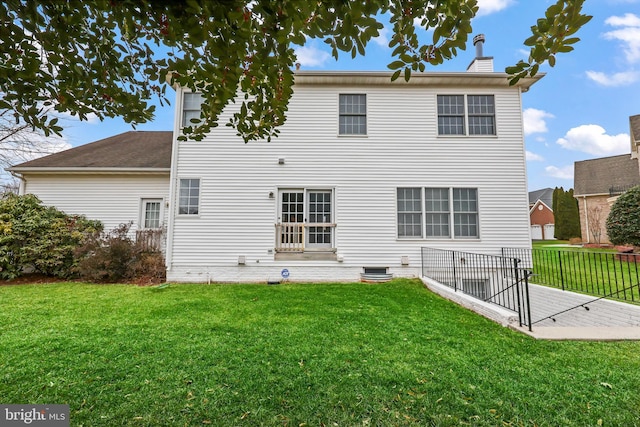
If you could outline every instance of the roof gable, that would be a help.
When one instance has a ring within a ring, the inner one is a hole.
[[[531,205],[535,204],[539,200],[549,207],[552,205],[553,195],[554,189],[550,188],[543,188],[545,189],[535,190],[528,193],[529,199],[529,204]]]
[[[169,169],[171,165],[171,150],[173,135],[172,131],[130,131],[110,137],[13,166],[8,170],[17,171],[45,168],[52,169],[86,168],[91,169],[109,168],[132,169]]]

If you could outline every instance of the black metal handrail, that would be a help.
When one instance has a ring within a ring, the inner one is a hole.
[[[516,258],[422,247],[422,275],[454,289],[481,300],[501,306],[517,313],[520,326],[525,325],[531,327],[531,321],[528,286],[529,271],[519,265],[521,261]]]

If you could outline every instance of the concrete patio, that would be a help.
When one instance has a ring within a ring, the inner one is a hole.
[[[497,322],[538,339],[561,340],[640,340],[640,305],[626,303],[602,299],[595,302],[596,297],[584,295],[538,285],[530,284],[529,289],[532,325],[532,332],[527,326],[520,327],[517,313],[494,304],[484,302],[450,288],[423,276],[423,281],[427,287],[438,294]]]

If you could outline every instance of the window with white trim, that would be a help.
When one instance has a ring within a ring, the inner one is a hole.
[[[495,102],[494,95],[437,95],[437,101],[438,123],[438,135],[496,135],[495,118]]]
[[[183,95],[182,122],[182,126],[184,127],[197,125],[197,123],[192,123],[191,120],[194,119],[200,119],[201,113],[201,107],[203,100],[201,93],[185,92]]]
[[[366,102],[366,94],[339,94],[339,135],[366,135],[367,131]]]
[[[142,219],[141,223],[143,229],[156,229],[161,227],[162,223],[162,199],[142,199]]]
[[[186,215],[197,215],[199,212],[200,179],[179,179],[179,202],[178,213]]]
[[[397,189],[397,206],[398,238],[421,238],[424,234],[427,239],[443,238],[448,239],[479,239],[479,217],[477,188],[432,188],[410,187]],[[424,204],[421,202],[424,196]]]
[[[478,238],[478,214],[477,189],[467,188],[453,188],[454,235],[455,238]]]
[[[397,210],[398,232],[398,237],[422,237],[422,188],[397,188]]]

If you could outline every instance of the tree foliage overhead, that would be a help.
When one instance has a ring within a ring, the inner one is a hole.
[[[199,139],[217,124],[219,113],[235,98],[238,89],[246,95],[243,105],[228,125],[234,126],[245,141],[270,138],[284,122],[293,82],[294,45],[302,46],[308,38],[322,39],[331,47],[334,58],[341,52],[355,56],[364,54],[368,42],[379,35],[385,19],[393,25],[391,44],[394,59],[389,65],[395,79],[402,75],[409,80],[412,71],[424,71],[427,64],[438,65],[465,49],[472,28],[471,21],[478,11],[477,0],[335,0],[313,1],[265,0],[95,0],[88,1],[30,0],[5,0],[0,6],[0,109],[14,112],[15,118],[49,134],[62,132],[56,118],[40,113],[48,107],[86,119],[90,113],[101,118],[119,116],[132,125],[146,122],[153,117],[154,107],[149,101],[157,97],[161,104],[168,101],[166,94],[167,81],[203,93],[202,121],[184,130],[192,139]],[[583,0],[559,0],[531,27],[533,35],[524,43],[532,48],[529,59],[507,69],[514,81],[536,73],[543,62],[555,65],[555,54],[570,51],[577,38],[573,34],[591,18],[581,13]],[[427,43],[420,42],[415,23],[425,29],[433,29],[432,39]]]
[[[640,246],[640,186],[636,186],[623,194],[615,201],[607,218],[606,223],[607,233],[611,242],[616,245],[629,244],[635,246]]]

